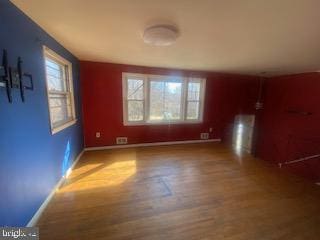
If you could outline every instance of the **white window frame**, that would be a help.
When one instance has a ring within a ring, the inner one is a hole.
[[[50,126],[52,135],[61,131],[73,125],[77,122],[75,108],[74,94],[73,83],[72,67],[72,63],[59,55],[55,52],[49,48],[45,46],[43,46],[43,59],[45,71],[46,88],[48,104],[49,118]],[[50,94],[61,94],[60,92],[58,93],[59,92],[50,91],[49,88],[47,76],[46,64],[45,62],[46,58],[49,58],[65,66],[66,68],[66,75],[67,73],[66,79],[67,83],[66,84],[67,88],[68,88],[65,94],[69,94],[70,103],[71,109],[71,116],[70,120],[67,121],[60,124],[61,125],[54,126],[52,121],[50,107]]]
[[[159,75],[145,74],[122,72],[122,86],[123,108],[123,122],[124,126],[154,125],[182,124],[198,124],[203,122],[203,119],[205,100],[206,78],[200,77],[188,77],[165,75]],[[181,79],[182,83],[181,106],[181,120],[167,120],[155,121],[149,120],[150,112],[150,95],[149,97],[150,89],[150,81],[158,81],[170,82],[170,79],[177,79],[177,78]],[[128,105],[127,92],[127,81],[129,78],[143,80],[143,86],[144,96],[143,105],[144,107],[143,120],[139,121],[128,121]],[[194,79],[201,82],[200,87],[199,114],[199,119],[187,119],[187,115],[188,93],[188,83],[194,81]]]

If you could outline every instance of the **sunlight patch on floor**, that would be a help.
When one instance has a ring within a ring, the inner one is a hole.
[[[86,165],[78,169],[69,177],[66,183],[59,191],[61,193],[65,192],[80,191],[97,188],[101,188],[115,186],[121,184],[127,180],[127,179],[136,174],[137,170],[136,165],[136,159],[132,160],[118,161],[108,164],[92,164]]]
[[[72,179],[76,178],[81,175],[84,174],[85,174],[90,171],[93,171],[98,168],[102,166],[103,165],[105,164],[102,163],[98,163],[94,164],[87,164],[83,166],[76,169],[72,170],[72,174],[68,177],[68,179]]]

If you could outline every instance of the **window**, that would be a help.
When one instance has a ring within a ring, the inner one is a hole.
[[[151,124],[174,123],[198,123],[202,121],[204,99],[205,79],[201,78],[191,78],[170,76],[152,75],[127,73],[123,73],[123,105],[124,125],[138,125]]]
[[[72,74],[72,64],[48,48],[44,46],[44,55],[46,78],[49,110],[50,116],[51,130],[53,134],[60,131],[76,122],[75,115]]]
[[[199,117],[200,111],[199,113],[200,103],[201,84],[201,80],[197,79],[191,79],[188,83],[187,103],[187,119],[190,120],[197,120]]]

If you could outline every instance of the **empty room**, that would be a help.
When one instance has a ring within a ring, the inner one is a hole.
[[[0,239],[59,240],[255,240],[320,240],[320,0],[116,0],[0,0]]]

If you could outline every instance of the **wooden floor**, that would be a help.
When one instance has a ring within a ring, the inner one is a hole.
[[[149,147],[143,148],[86,152],[65,184],[55,195],[39,222],[41,240],[50,239],[82,240],[99,239],[124,239],[171,240],[228,239],[259,240],[280,239],[291,240],[320,239],[320,187],[291,175],[264,162],[245,155],[239,156],[223,145],[217,143],[187,145]]]

